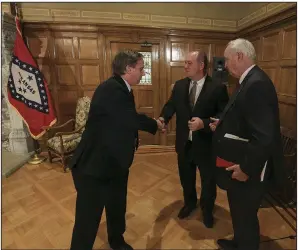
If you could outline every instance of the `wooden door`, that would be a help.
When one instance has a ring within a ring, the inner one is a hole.
[[[109,41],[110,51],[111,51],[109,60],[106,61],[111,62],[118,51],[125,49],[129,49],[141,52],[144,56],[145,69],[146,74],[138,85],[132,86],[134,92],[136,107],[138,113],[143,113],[153,118],[158,118],[160,110],[159,109],[159,48],[159,44],[154,44],[150,47],[144,47],[139,43],[131,42],[127,42]],[[160,132],[157,132],[154,136],[146,132],[139,131],[140,145],[153,145],[160,144]]]

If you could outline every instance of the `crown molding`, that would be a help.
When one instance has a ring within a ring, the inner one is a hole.
[[[256,11],[241,19],[237,21],[237,31],[241,31],[245,28],[250,27],[255,24],[270,17],[285,11],[291,8],[295,8],[296,10],[296,3],[288,3],[280,2],[278,3],[270,3]]]
[[[297,11],[296,6],[290,6],[292,7],[288,8],[281,13],[282,12],[279,12],[274,15],[270,16],[265,19],[263,19],[256,24],[252,24],[243,28],[237,32],[238,37],[239,36],[246,36],[253,32],[259,31],[267,27],[278,23],[280,25],[285,22],[291,21],[296,22],[297,16]]]
[[[288,3],[281,2],[277,3],[270,3],[256,11],[244,17],[237,21],[233,20],[223,20],[208,18],[203,18],[183,16],[169,16],[150,14],[135,13],[107,12],[84,10],[61,9],[31,8],[20,8],[22,19],[25,22],[68,23],[79,24],[97,24],[130,25],[143,27],[166,28],[171,28],[193,30],[205,30],[227,32],[233,33],[242,31],[243,29],[248,28],[271,16],[273,16],[290,8],[296,8],[296,2]],[[9,3],[2,3],[2,12],[10,13]]]

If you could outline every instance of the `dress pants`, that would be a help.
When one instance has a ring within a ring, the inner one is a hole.
[[[216,197],[216,189],[215,168],[215,164],[212,164],[212,157],[205,157],[201,159],[199,163],[195,163],[193,159],[194,159],[193,154],[198,154],[192,147],[192,142],[188,141],[185,147],[185,151],[178,153],[178,163],[180,180],[183,190],[184,202],[185,206],[196,206],[197,202],[196,181],[196,173],[197,165],[200,172],[201,182],[201,188],[200,205],[204,214],[212,213]]]
[[[238,245],[238,250],[258,250],[260,242],[260,236],[259,223],[257,214],[265,191],[265,187],[263,182],[249,182],[251,181],[243,182],[233,180],[231,187],[227,190],[227,194],[230,208],[234,233],[234,239]]]
[[[93,246],[98,229],[104,206],[106,211],[107,224],[108,240],[111,247],[114,248],[124,243],[123,233],[124,234],[126,226],[125,222],[127,186],[129,170],[126,170],[109,180],[104,181],[84,174],[73,168],[72,173],[74,183],[77,193],[76,208],[75,221],[70,250],[91,250]]]

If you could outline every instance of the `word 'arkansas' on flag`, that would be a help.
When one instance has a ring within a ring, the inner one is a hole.
[[[34,60],[33,59],[28,49],[23,40],[18,17],[15,18],[17,31],[12,59],[10,69],[10,73],[8,81],[8,100],[21,116],[26,124],[31,135],[34,139],[38,139],[45,133],[44,126],[52,126],[56,121],[53,106],[51,100],[50,93],[47,86],[47,83]]]

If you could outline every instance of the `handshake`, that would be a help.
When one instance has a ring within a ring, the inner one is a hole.
[[[162,117],[157,118],[159,119],[155,119],[157,123],[158,129],[163,133],[165,133],[167,128],[167,126],[164,121],[164,118]]]
[[[195,131],[204,128],[204,124],[202,120],[200,118],[196,117],[194,117],[188,122],[188,126],[191,131]],[[158,119],[155,119],[157,123],[158,129],[163,133],[165,133],[167,128],[167,125],[166,125],[163,117],[159,117]]]
[[[204,124],[202,120],[198,117],[194,117],[188,122],[188,126],[191,131],[194,131],[199,130],[204,128]],[[166,125],[163,117],[159,117],[158,119],[155,119],[157,123],[158,129],[163,133],[165,133],[167,129],[167,125]],[[210,120],[212,121],[209,124],[210,130],[214,132],[219,121],[219,119],[211,117]]]

